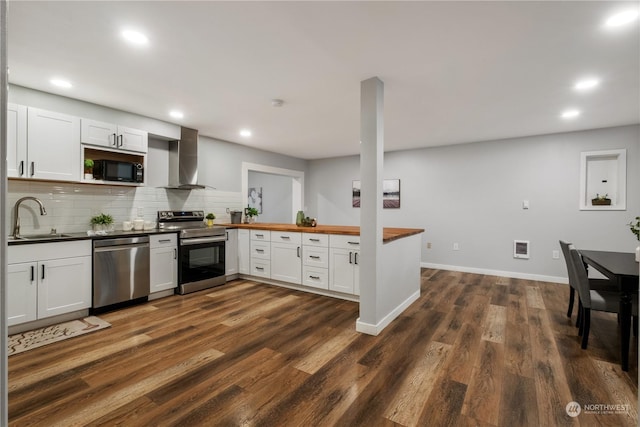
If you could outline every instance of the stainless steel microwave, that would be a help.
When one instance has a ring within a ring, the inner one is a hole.
[[[111,160],[95,160],[93,171],[94,179],[109,181],[127,182],[136,183],[142,183],[144,178],[143,164],[135,162],[127,162]]]

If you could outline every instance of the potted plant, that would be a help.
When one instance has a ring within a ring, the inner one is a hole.
[[[628,224],[632,233],[636,236],[636,238],[640,243],[640,216],[636,216],[635,221],[632,221]],[[640,245],[636,247],[635,252],[635,258],[636,262],[640,262]]]
[[[87,180],[93,180],[93,173],[94,161],[91,159],[85,159],[84,162],[84,179]]]
[[[597,193],[595,198],[592,199],[592,205],[595,206],[606,206],[611,205],[611,200],[612,199],[608,198],[608,193],[603,196],[601,196]]]
[[[258,210],[255,208],[251,207],[247,207],[246,209],[245,207],[245,213],[246,221],[247,223],[251,223],[255,222],[255,217],[259,216],[258,215]]]
[[[212,226],[214,225],[215,214],[211,213],[208,213],[205,218],[206,218],[207,222],[207,226],[211,227]]]
[[[102,214],[92,217],[90,221],[93,227],[94,231],[110,231],[112,227],[114,221],[112,216],[108,214],[100,213]]]

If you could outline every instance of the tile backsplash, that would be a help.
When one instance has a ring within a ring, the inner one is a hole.
[[[113,215],[116,229],[121,229],[123,221],[141,216],[146,220],[156,220],[158,210],[202,210],[216,214],[216,222],[230,222],[230,217],[226,210],[241,210],[243,205],[241,193],[220,191],[214,189],[184,190],[177,190],[149,187],[137,187],[102,185],[91,185],[72,183],[57,183],[37,181],[23,181],[9,180],[7,199],[7,228],[6,233],[10,234],[14,218],[14,206],[17,200],[26,196],[32,196],[42,200],[48,215],[41,216],[36,202],[28,200],[20,205],[21,234],[48,233],[53,227],[59,232],[81,232],[91,229],[90,222],[91,217],[103,213]]]

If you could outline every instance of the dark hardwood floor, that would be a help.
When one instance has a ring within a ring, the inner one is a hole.
[[[569,293],[566,285],[426,269],[422,271],[422,297],[376,337],[355,333],[358,304],[238,279],[222,287],[185,296],[175,296],[101,315],[113,327],[9,357],[9,417],[12,426],[240,426],[537,426],[590,425],[637,426],[637,341],[633,337],[630,372],[622,372],[619,364],[618,329],[615,315],[593,313],[589,350],[581,350],[577,330],[565,315]],[[565,407],[573,400],[581,404],[582,412],[576,419],[568,416]],[[594,405],[619,405],[611,414]]]

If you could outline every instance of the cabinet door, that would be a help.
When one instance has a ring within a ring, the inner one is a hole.
[[[49,260],[39,262],[36,274],[38,278],[38,319],[89,308],[91,304],[92,285],[91,280],[91,256],[78,257]]]
[[[81,121],[81,143],[113,148],[117,148],[117,126],[114,124],[97,121],[83,118]]]
[[[27,175],[32,178],[69,181],[80,181],[80,121],[77,117],[28,107],[28,130],[27,134],[28,162]]]
[[[250,261],[251,257],[250,252],[250,235],[249,230],[243,229],[238,230],[238,269],[240,274],[251,274],[251,270]]]
[[[329,289],[336,291],[352,294],[354,293],[354,269],[353,265],[354,252],[347,249],[339,248],[330,248],[330,259],[329,263],[330,267],[330,272]]]
[[[225,261],[226,275],[228,276],[238,274],[238,230],[236,229],[226,230],[225,255]]]
[[[7,177],[26,177],[27,171],[27,107],[13,104],[8,104],[7,109]]]
[[[177,246],[170,247],[164,246],[151,249],[150,252],[150,291],[151,293],[169,289],[177,288]]]
[[[301,247],[295,244],[279,243],[271,242],[271,279],[278,280],[298,284],[302,283]]]
[[[34,261],[33,263],[8,264],[7,287],[7,312],[8,326],[36,320],[37,312],[37,288],[36,269],[37,265]]]
[[[147,153],[148,149],[148,132],[121,126],[118,126],[118,148],[124,150]]]

